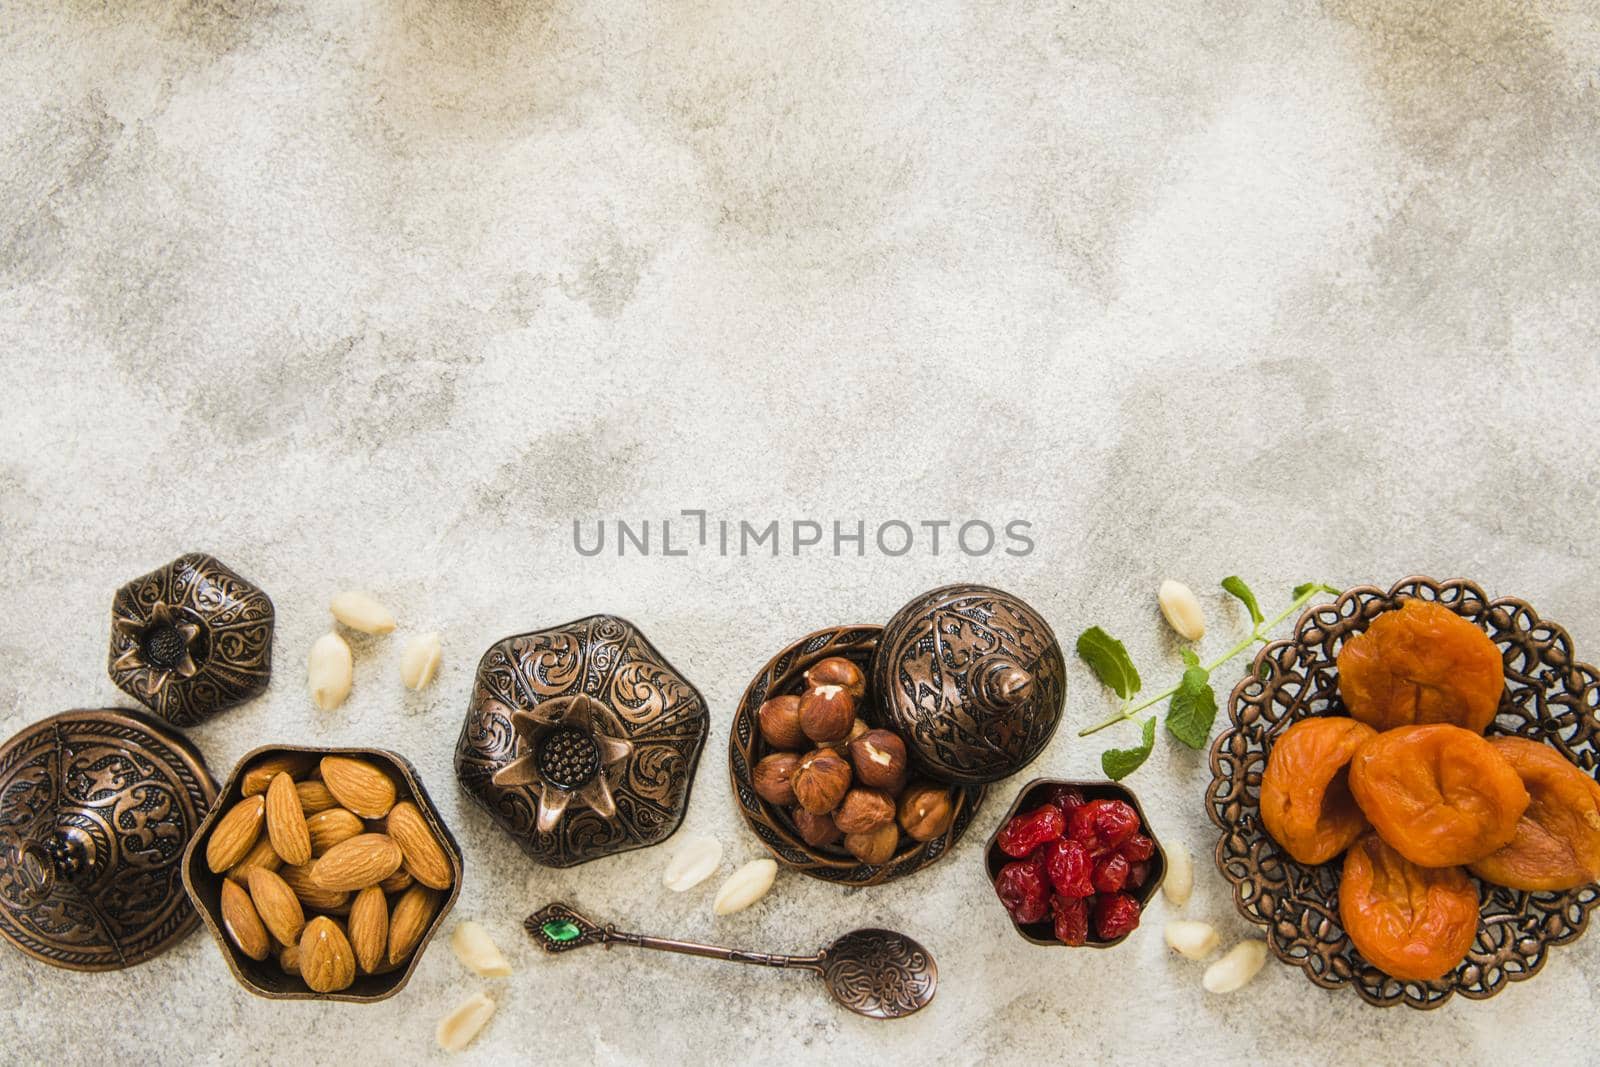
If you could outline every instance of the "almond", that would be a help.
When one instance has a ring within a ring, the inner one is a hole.
[[[303,813],[308,816],[336,807],[338,803],[323,781],[318,780],[297,782],[295,787],[300,800]]]
[[[353,657],[348,644],[338,634],[330,632],[323,635],[313,644],[308,657],[308,683],[314,704],[322,711],[336,710],[350,694],[353,678]]]
[[[363,818],[375,819],[385,817],[395,802],[396,792],[393,780],[379,768],[364,760],[339,756],[327,756],[321,760],[321,770],[324,783],[341,805]]]
[[[1189,853],[1181,842],[1165,843],[1164,849],[1167,861],[1167,872],[1162,884],[1163,893],[1170,903],[1180,907],[1187,903],[1193,888],[1193,866]]]
[[[266,792],[265,817],[266,830],[274,850],[286,863],[297,865],[309,862],[312,857],[312,845],[295,783],[288,773],[280,773],[273,779]]]
[[[389,964],[396,965],[408,958],[422,938],[432,918],[439,899],[438,892],[419,885],[407,889],[396,903],[390,916],[389,935],[387,958]]]
[[[418,691],[430,684],[435,675],[441,660],[441,645],[439,632],[432,632],[411,637],[403,650],[400,667],[401,680],[407,689]]]
[[[763,897],[772,887],[777,870],[775,861],[768,859],[758,859],[746,863],[729,876],[718,891],[714,900],[714,913],[719,916],[732,914],[750,906]]]
[[[335,807],[311,816],[306,820],[309,838],[313,854],[320,855],[341,842],[362,833],[365,827],[361,819],[347,809]]]
[[[297,866],[285,866],[277,873],[294,892],[304,907],[319,911],[332,911],[346,907],[350,898],[350,892],[330,890],[317,886],[311,877],[311,865]]]
[[[317,916],[307,923],[299,943],[299,962],[301,977],[309,988],[318,993],[337,992],[350,986],[355,978],[355,958],[349,941],[337,922],[325,916]]]
[[[347,922],[349,939],[358,964],[362,972],[372,974],[382,964],[388,936],[389,921],[387,901],[383,891],[377,884],[361,890],[353,900]]]
[[[299,975],[299,963],[300,951],[298,942],[281,947],[278,956],[278,963],[285,974]]]
[[[1223,994],[1235,992],[1251,981],[1261,969],[1266,959],[1268,951],[1267,943],[1259,939],[1248,939],[1238,943],[1226,954],[1210,965],[1202,976],[1202,986],[1208,993]]]
[[[512,973],[511,967],[482,924],[472,921],[464,921],[457,925],[451,936],[451,947],[460,961],[478,975],[486,977],[509,977]]]
[[[241,780],[243,796],[249,796],[264,793],[270,784],[271,780],[282,772],[294,777],[303,776],[313,764],[314,758],[310,753],[282,753],[263,757],[247,770]]]
[[[459,1052],[466,1049],[492,1017],[496,1009],[495,1001],[480,992],[472,995],[462,1002],[439,1022],[436,1029],[436,1041],[444,1051]]]
[[[300,902],[292,889],[278,874],[256,866],[248,874],[248,884],[250,897],[263,924],[280,944],[290,944],[297,942],[305,924],[304,913]]]
[[[387,833],[401,849],[405,868],[420,883],[433,889],[447,889],[452,883],[452,868],[446,855],[417,806],[408,800],[394,805],[387,818],[386,825]]]
[[[227,877],[241,885],[245,884],[249,870],[254,867],[262,867],[275,872],[282,864],[282,860],[273,849],[271,843],[265,836],[261,836],[244,858],[228,869]]]
[[[209,869],[214,873],[220,873],[235,865],[249,853],[259,836],[264,816],[265,798],[257,794],[240,801],[217,821],[207,842],[206,859]]]
[[[224,879],[221,885],[220,909],[224,929],[231,941],[249,958],[259,961],[265,959],[271,948],[269,936],[249,896],[243,888],[233,881]]]
[[[399,893],[409,888],[414,882],[412,875],[403,867],[388,878],[379,883],[380,887],[387,894]]]
[[[337,621],[354,630],[369,634],[387,634],[395,629],[396,621],[392,614],[378,601],[368,594],[357,591],[346,591],[335,595],[330,602],[330,610]]]
[[[1205,627],[1203,611],[1197,598],[1191,589],[1183,583],[1169,579],[1161,582],[1158,591],[1158,603],[1162,614],[1173,630],[1186,640],[1197,641],[1204,637]]]
[[[324,889],[353,891],[377,884],[398,870],[403,859],[401,850],[390,837],[381,833],[362,833],[336,844],[312,864],[311,875],[313,883]]]

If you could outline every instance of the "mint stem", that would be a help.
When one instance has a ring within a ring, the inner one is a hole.
[[[1255,644],[1268,642],[1270,632],[1292,615],[1297,613],[1316,596],[1327,591],[1326,587],[1318,585],[1296,598],[1290,605],[1277,615],[1253,627],[1250,633],[1240,640],[1218,659],[1203,666],[1209,674]],[[1169,698],[1178,692],[1179,684],[1174,685],[1135,705],[1126,705],[1116,714],[1094,725],[1079,731],[1078,736],[1086,737],[1132,718],[1144,710]]]

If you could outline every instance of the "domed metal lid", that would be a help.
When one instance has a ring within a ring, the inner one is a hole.
[[[193,929],[198,919],[181,882],[181,857],[195,829],[216,796],[216,787],[197,749],[174,731],[138,712],[106,709],[67,711],[27,727],[0,746],[0,935],[24,952],[54,966],[83,971],[114,970],[140,963],[164,951]]]
[[[1062,651],[1047,622],[1023,600],[1003,591],[978,585],[952,585],[927,592],[902,608],[886,625],[873,661],[873,684],[894,729],[906,739],[914,760],[935,778],[960,783],[987,783],[1011,775],[1031,762],[1049,742],[1060,720],[1065,700],[1065,671]]]

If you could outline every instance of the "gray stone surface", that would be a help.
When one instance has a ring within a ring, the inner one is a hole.
[[[0,11],[0,662],[0,731],[71,706],[123,703],[103,669],[107,608],[115,585],[191,547],[214,552],[269,589],[279,608],[278,675],[267,696],[192,732],[219,773],[266,740],[391,744],[415,760],[470,857],[457,916],[488,924],[518,968],[509,981],[475,979],[438,943],[404,994],[376,1007],[266,1003],[236,987],[206,934],[129,973],[74,977],[0,952],[0,1060],[63,1064],[151,1056],[171,1062],[433,1062],[433,1021],[466,993],[488,987],[500,1012],[465,1062],[593,1062],[1574,1061],[1593,1055],[1600,940],[1554,950],[1542,975],[1485,1003],[1378,1013],[1274,964],[1242,995],[1211,998],[1159,941],[1165,906],[1117,952],[1043,951],[1016,940],[983,883],[978,848],[1013,787],[946,863],[893,887],[851,892],[787,875],[757,909],[716,921],[711,886],[678,898],[656,888],[670,845],[561,872],[536,870],[453,785],[449,760],[477,654],[499,636],[603,610],[630,616],[706,693],[716,718],[686,828],[722,838],[730,866],[761,851],[733,814],[723,759],[731,707],[765,656],[810,627],[886,617],[912,593],[947,580],[983,580],[1022,592],[1069,638],[1091,622],[1119,631],[1152,675],[1172,668],[1152,592],[1169,575],[1202,589],[1218,649],[1240,622],[1214,583],[1237,571],[1277,602],[1296,581],[1385,582],[1409,572],[1470,576],[1567,624],[1587,658],[1600,657],[1600,552],[1595,545],[1600,393],[1600,22],[1588,0],[1526,4],[1335,0],[1319,5],[558,4],[449,0],[370,3],[13,0]],[[622,953],[542,960],[518,931],[529,908],[560,897],[636,929],[799,951],[867,922],[905,929],[935,948],[944,981],[930,1011],[892,1027],[844,1016],[802,977]],[[1027,556],[578,557],[572,519],[664,517],[697,506],[728,520],[1030,519],[1038,548]],[[399,637],[359,641],[356,693],[338,712],[316,712],[303,691],[304,656],[342,586],[373,590],[414,630],[442,629],[447,661],[436,685],[415,697],[397,687]],[[1215,840],[1201,807],[1203,759],[1165,744],[1134,780],[1162,833],[1204,856]],[[1073,738],[1107,703],[1076,661],[1066,726],[1035,769],[1090,776],[1101,746]],[[1205,862],[1189,915],[1247,933]]]

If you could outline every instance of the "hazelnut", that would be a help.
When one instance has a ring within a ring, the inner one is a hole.
[[[848,792],[833,817],[837,826],[848,834],[867,833],[895,820],[895,803],[885,794],[877,790],[865,788],[854,788]]]
[[[854,834],[847,834],[844,839],[844,847],[861,862],[877,866],[885,864],[892,859],[899,845],[899,831],[894,823],[890,822],[872,831]]]
[[[851,660],[841,657],[829,657],[818,662],[809,668],[804,675],[807,685],[811,687],[830,685],[842,687],[858,701],[865,696],[866,684],[864,675],[860,668]]]
[[[775,749],[790,751],[800,751],[810,746],[800,724],[800,698],[796,696],[781,696],[770,699],[761,705],[757,712],[758,724],[762,737]]]
[[[909,836],[919,841],[926,842],[945,833],[953,820],[955,808],[949,789],[926,783],[920,783],[907,790],[900,800],[898,814],[899,822]]]
[[[806,736],[818,744],[841,741],[848,736],[856,719],[856,699],[840,686],[818,686],[810,689],[800,698],[800,724]]]
[[[818,749],[801,758],[792,779],[792,786],[795,798],[801,807],[814,814],[827,814],[837,807],[849,789],[852,777],[849,763],[832,749]]]
[[[802,808],[795,808],[791,813],[792,820],[802,839],[808,845],[814,848],[830,845],[840,840],[842,833],[831,816],[827,814],[814,814]]]
[[[886,729],[867,730],[849,743],[849,753],[857,781],[869,787],[897,793],[904,786],[908,772],[908,761],[904,743],[898,735]]]
[[[752,785],[758,795],[769,803],[781,806],[787,806],[795,803],[793,778],[800,759],[796,754],[784,752],[768,755],[755,764],[752,774]]]

